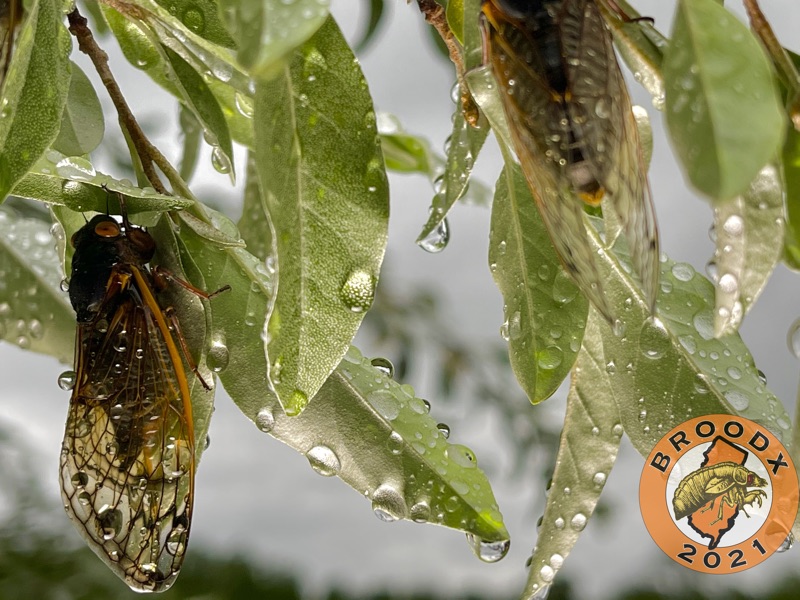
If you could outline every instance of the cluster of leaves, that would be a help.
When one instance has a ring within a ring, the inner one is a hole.
[[[71,250],[65,242],[84,222],[83,212],[117,210],[106,189],[123,195],[137,222],[149,225],[160,249],[155,260],[208,291],[228,284],[232,291],[207,304],[175,294],[172,301],[181,322],[193,324],[187,338],[208,381],[213,372],[245,415],[261,429],[305,454],[318,473],[337,476],[370,498],[379,517],[437,523],[467,532],[478,554],[489,561],[503,557],[509,539],[490,488],[470,449],[449,443],[428,413],[430,406],[349,345],[373,300],[386,241],[389,209],[386,168],[429,175],[438,188],[418,242],[436,251],[447,243],[446,214],[466,194],[474,162],[491,130],[497,135],[507,161],[494,189],[489,264],[506,303],[506,334],[512,371],[533,404],[547,399],[571,373],[566,417],[547,504],[524,595],[542,595],[594,511],[624,433],[644,455],[661,435],[691,415],[731,412],[764,424],[789,444],[791,423],[782,406],[767,389],[736,329],[780,260],[799,266],[800,142],[794,121],[800,87],[794,58],[776,44],[767,25],[757,28],[760,40],[715,0],[680,0],[669,39],[648,22],[624,20],[598,0],[624,59],[664,111],[676,151],[692,184],[711,199],[715,213],[718,278],[712,284],[689,266],[662,257],[658,319],[651,316],[622,239],[607,245],[601,218],[584,215],[609,300],[621,317],[613,331],[564,272],[510,148],[508,127],[490,71],[481,65],[480,0],[449,0],[446,14],[464,85],[480,110],[477,120],[457,109],[446,158],[435,158],[426,143],[393,126],[380,132],[367,85],[353,53],[328,11],[328,0],[145,0],[84,3],[96,31],[113,33],[126,58],[177,99],[184,136],[182,164],[177,171],[122,118],[137,183],[97,172],[90,158],[103,138],[104,116],[91,82],[70,59],[71,42],[59,1],[34,0],[25,8],[3,92],[0,120],[0,194],[47,204],[48,214],[18,203],[0,211],[0,337],[25,348],[70,360],[74,317],[59,283],[70,270]],[[237,224],[196,199],[187,185],[204,139],[211,147],[214,167],[234,178],[234,143],[248,152],[241,218]],[[197,440],[205,439],[213,398],[194,383]],[[153,179],[148,160],[165,175],[170,188]],[[379,20],[381,3],[372,2],[371,32]],[[631,17],[637,14],[625,1],[616,1]],[[61,254],[52,251],[51,223]]]

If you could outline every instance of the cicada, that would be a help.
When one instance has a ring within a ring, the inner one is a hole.
[[[658,282],[659,252],[655,218],[641,146],[629,96],[613,50],[612,37],[595,0],[484,0],[482,7],[485,61],[489,63],[500,88],[503,107],[509,122],[515,151],[550,236],[565,268],[606,318],[612,322],[615,315],[607,300],[584,219],[584,205],[610,207],[628,241],[633,267],[639,275],[651,309],[654,305]]]
[[[147,267],[157,247],[151,233],[130,223],[122,201],[121,222],[109,215],[98,214],[76,232],[70,241],[74,247],[69,295],[77,316],[75,374],[60,461],[61,488],[65,509],[91,549],[135,591],[163,591],[173,583],[181,567],[189,538],[194,494],[195,436],[186,363],[208,390],[186,348],[174,313],[160,306],[158,296],[171,280],[207,299],[226,288],[209,295],[157,267]]]

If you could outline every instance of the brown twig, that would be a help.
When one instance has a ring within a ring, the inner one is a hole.
[[[436,29],[448,50],[451,61],[455,65],[457,79],[460,91],[460,100],[463,113],[465,118],[470,125],[476,126],[479,118],[479,111],[467,88],[464,76],[465,70],[461,48],[448,24],[444,7],[433,0],[417,0],[418,6],[426,21]]]
[[[786,51],[782,46],[758,4],[757,0],[742,0],[753,30],[758,36],[774,63],[789,92],[788,104],[787,108],[789,115],[796,130],[800,131],[800,74]]]
[[[158,193],[165,194],[169,193],[161,181],[155,168],[160,152],[150,142],[136,120],[110,70],[108,63],[108,56],[97,44],[85,18],[75,9],[67,15],[70,25],[69,30],[77,39],[80,50],[89,56],[93,63],[116,108],[121,126],[128,132],[141,161],[144,173],[151,185]]]

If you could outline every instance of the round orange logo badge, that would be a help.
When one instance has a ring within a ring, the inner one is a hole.
[[[798,511],[799,490],[797,473],[785,447],[768,429],[752,421],[733,415],[709,415],[688,420],[667,433],[654,447],[645,464],[640,483],[640,507],[645,524],[652,538],[665,553],[678,563],[697,571],[718,574],[739,572],[762,562],[782,546],[788,537]]]

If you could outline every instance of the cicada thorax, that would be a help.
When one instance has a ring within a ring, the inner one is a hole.
[[[110,216],[98,215],[73,235],[74,253],[69,295],[78,318],[76,346],[76,382],[70,402],[61,461],[62,495],[68,512],[90,546],[128,585],[139,591],[160,591],[169,587],[179,571],[187,544],[192,508],[194,467],[194,428],[185,369],[172,332],[156,299],[157,286],[147,266],[155,251],[155,243],[147,231],[131,225],[124,216],[122,225]]]

